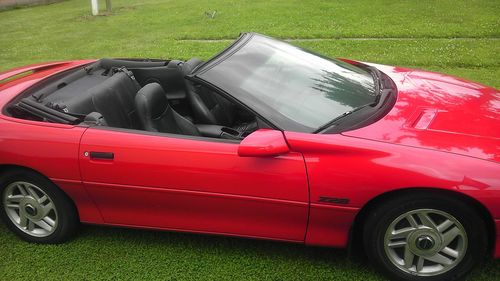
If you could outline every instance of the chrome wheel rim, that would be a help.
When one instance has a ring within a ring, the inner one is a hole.
[[[8,218],[12,221],[15,226],[24,232],[32,236],[39,237],[46,237],[53,233],[57,227],[58,221],[57,211],[51,198],[41,189],[35,185],[27,182],[18,181],[8,185],[3,193],[3,205]]]
[[[384,247],[386,255],[393,264],[401,270],[412,275],[423,276],[435,276],[446,272],[458,265],[465,255],[468,241],[465,229],[459,221],[451,215],[443,211],[432,209],[419,209],[404,213],[393,221],[388,228],[385,234],[384,241]]]

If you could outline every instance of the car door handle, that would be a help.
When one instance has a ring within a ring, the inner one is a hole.
[[[90,159],[96,159],[113,160],[114,158],[114,153],[112,152],[90,152]]]

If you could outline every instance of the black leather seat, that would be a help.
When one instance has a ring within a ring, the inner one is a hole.
[[[200,136],[200,133],[194,124],[173,110],[169,104],[164,91],[160,84],[156,83],[150,83],[140,89],[135,98],[135,103],[140,120],[145,130],[149,131],[198,136]]]
[[[114,127],[136,129],[142,129],[136,110],[134,101],[136,94],[140,88],[139,84],[134,80],[132,74],[128,70],[124,70],[117,73],[103,82],[89,89],[85,95],[90,95],[93,109],[88,111],[100,112],[105,120],[108,126]]]
[[[187,97],[194,115],[195,120],[199,123],[204,124],[211,124],[231,127],[241,132],[257,130],[257,123],[255,122],[239,124],[235,124],[236,109],[233,103],[225,98],[205,88],[196,89],[191,81],[184,79]],[[179,65],[184,76],[189,74],[198,66],[203,62],[199,59],[193,58]]]

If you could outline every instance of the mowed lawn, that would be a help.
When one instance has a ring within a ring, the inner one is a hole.
[[[240,32],[254,31],[289,40],[294,44],[334,57],[344,57],[365,61],[440,71],[500,88],[500,1],[373,1],[260,1],[142,0],[112,0],[114,11],[111,15],[90,17],[89,0],[72,0],[55,4],[0,12],[0,71],[30,63],[57,60],[110,57],[187,58],[196,57],[206,59],[229,44]],[[145,279],[154,280],[385,280],[362,258],[348,258],[347,251],[273,242],[177,233],[83,226],[78,236],[69,243],[61,245],[35,245],[21,242],[0,223],[0,280],[94,280],[98,279],[131,280]],[[469,280],[500,280],[500,261],[489,261],[473,272]]]

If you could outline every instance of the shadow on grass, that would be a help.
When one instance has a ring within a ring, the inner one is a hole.
[[[88,225],[83,225],[76,236],[70,243],[78,243],[85,240],[95,240],[106,241],[115,243],[118,242],[125,244],[146,246],[154,248],[163,247],[167,244],[169,248],[173,247],[185,249],[188,248],[195,248],[200,251],[210,252],[216,248],[218,252],[223,252],[228,253],[232,252],[263,256],[278,256],[282,258],[298,258],[308,260],[312,262],[319,261],[327,263],[334,263],[340,260],[346,261],[347,260],[352,261],[354,265],[364,266],[362,263],[364,259],[360,256],[351,256],[346,249],[329,248],[321,247],[309,247],[302,244],[258,239],[231,237],[219,235],[199,234],[186,232],[164,231],[115,227]]]

